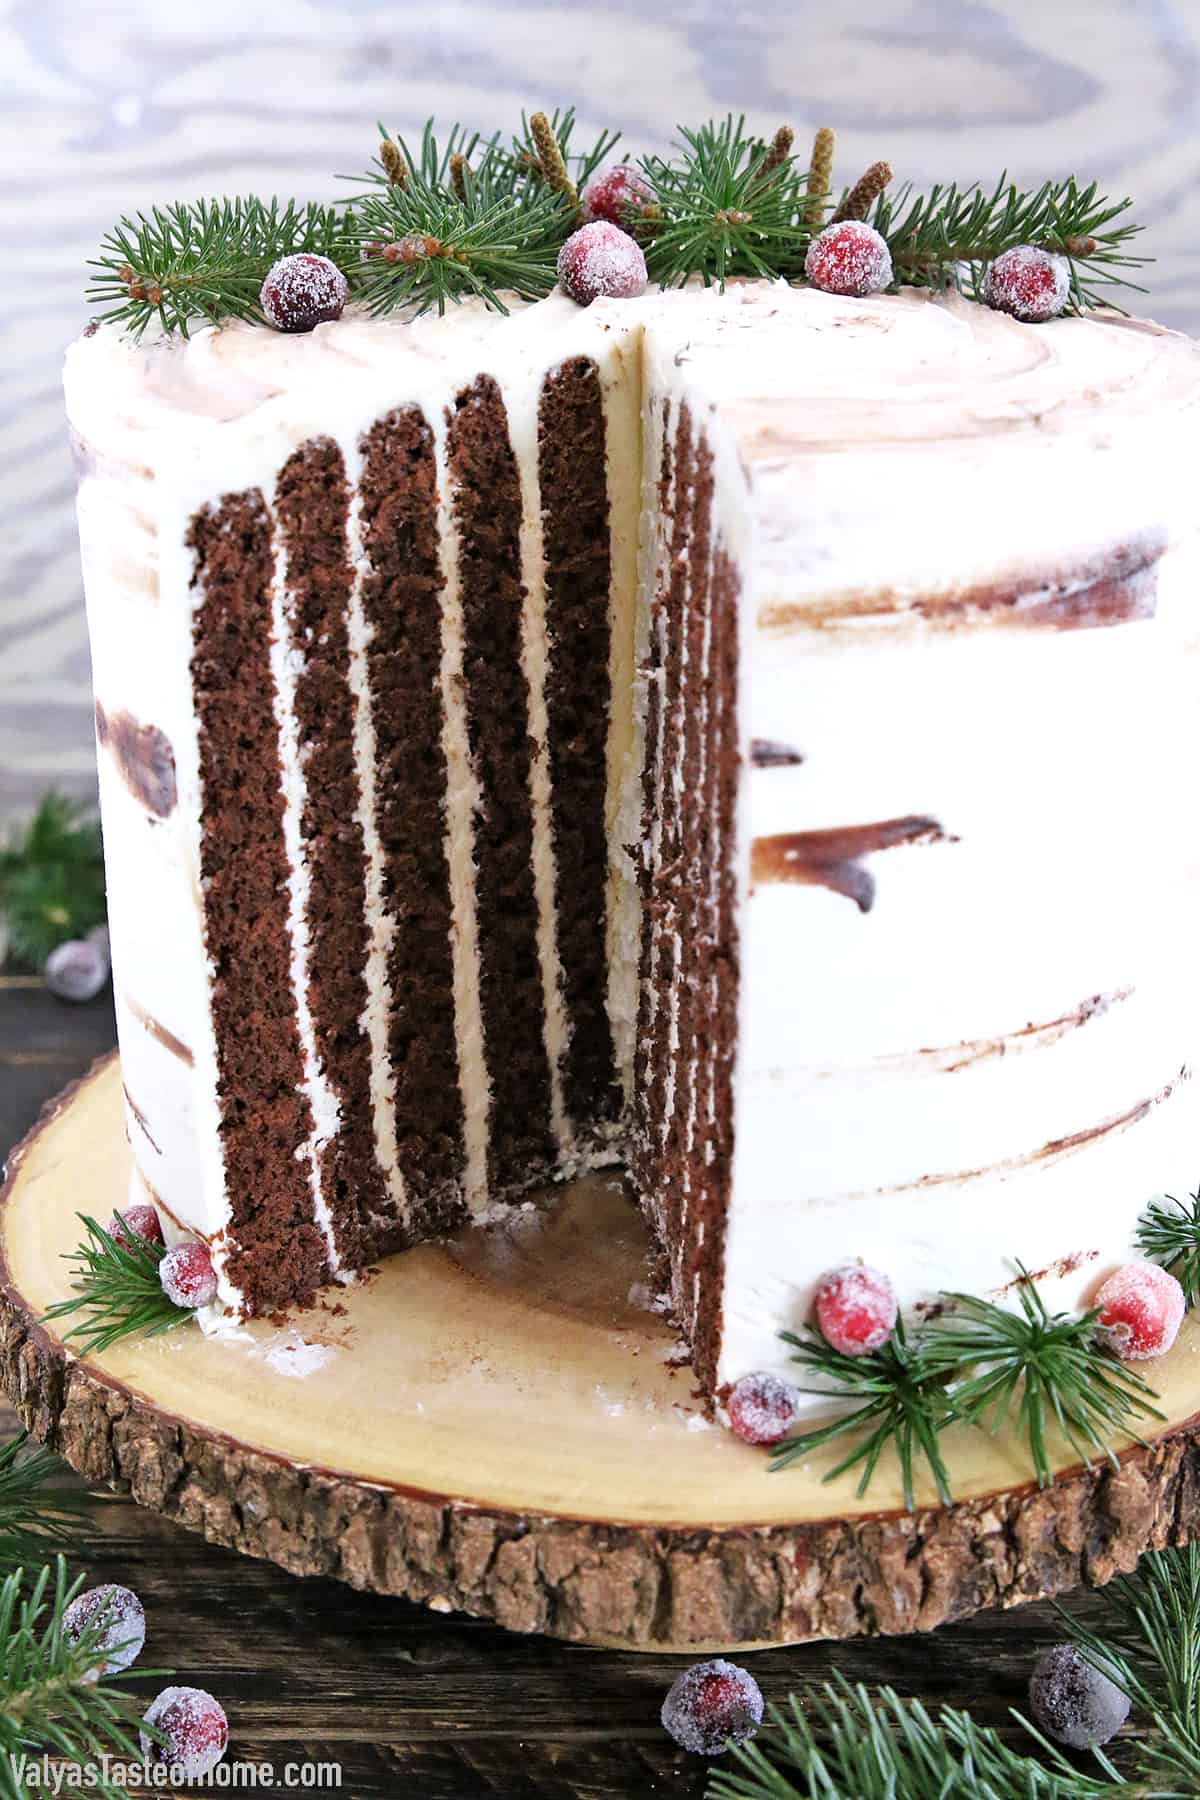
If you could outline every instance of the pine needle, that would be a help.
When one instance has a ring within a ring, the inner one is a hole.
[[[1200,1303],[1200,1193],[1189,1196],[1190,1206],[1169,1195],[1149,1203],[1139,1223],[1136,1241],[1144,1256],[1168,1270],[1181,1284],[1188,1309]]]
[[[83,935],[105,920],[104,879],[99,827],[92,809],[53,790],[44,796],[27,827],[0,850],[0,914],[9,930],[13,960],[40,968],[57,944]]]
[[[130,1334],[158,1335],[194,1318],[194,1310],[177,1306],[164,1293],[157,1270],[166,1248],[139,1238],[128,1243],[118,1242],[95,1219],[78,1214],[88,1239],[64,1258],[74,1267],[76,1277],[72,1285],[76,1297],[54,1304],[44,1316],[49,1323],[80,1314],[84,1316],[66,1335],[66,1341],[78,1340],[84,1353],[101,1352]]]
[[[87,1494],[52,1486],[63,1473],[63,1463],[46,1448],[30,1448],[24,1431],[0,1449],[0,1573],[38,1562],[55,1548],[78,1543],[91,1500]]]

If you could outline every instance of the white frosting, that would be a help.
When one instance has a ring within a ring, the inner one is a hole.
[[[509,408],[526,500],[524,651],[537,735],[546,654],[530,408],[544,372],[572,353],[594,356],[605,385],[615,569],[608,814],[612,844],[609,1001],[622,1070],[632,1067],[638,911],[624,848],[637,834],[645,696],[632,677],[648,648],[647,594],[668,553],[654,491],[663,418],[685,401],[715,456],[716,526],[741,578],[739,731],[744,757],[733,855],[741,891],[735,1158],[720,1291],[722,1380],[786,1364],[776,1333],[804,1319],[818,1275],[854,1255],[888,1269],[909,1307],[943,1289],[1001,1290],[1016,1258],[1047,1275],[1049,1303],[1075,1306],[1129,1249],[1137,1214],[1150,1194],[1189,1187],[1200,1086],[1188,927],[1200,884],[1200,846],[1185,809],[1194,757],[1189,727],[1200,654],[1191,476],[1200,360],[1184,339],[1108,315],[1029,328],[954,298],[904,294],[860,302],[758,283],[578,309],[558,295],[505,321],[474,306],[416,324],[348,319],[298,340],[239,325],[137,350],[104,331],[68,354],[71,420],[101,459],[83,479],[79,508],[99,699],[163,726],[175,749],[181,804],[153,827],[101,756],[117,986],[191,1046],[191,1070],[121,1007],[125,1079],[160,1148],[130,1123],[144,1177],[187,1226],[212,1234],[224,1225],[208,977],[197,898],[199,778],[187,672],[190,607],[186,520],[219,493],[262,484],[308,435],[334,436],[352,467],[358,435],[393,404],[420,405],[437,438],[445,585],[443,666],[456,1002],[472,1207],[485,1209],[488,1085],[480,1022],[471,821],[479,797],[460,704],[462,633],[441,415],[449,397],[483,370],[496,376]],[[943,835],[865,857],[877,893],[870,913],[825,886],[750,881],[753,840],[913,816],[937,819]],[[1163,549],[1153,611],[1110,626],[1062,630],[1027,622],[1030,605]],[[395,1176],[385,1045],[387,924],[367,781],[363,806],[372,946],[368,1018],[379,1156]],[[557,1064],[570,1026],[557,1008],[553,856],[543,755],[532,773],[547,1050]],[[366,629],[358,602],[350,618],[360,774],[374,749],[363,677]],[[716,1112],[712,1067],[689,1083],[688,1139],[710,1150]],[[805,759],[794,767],[751,767],[753,738],[794,744]],[[998,589],[1024,596],[1020,606],[991,606]]]

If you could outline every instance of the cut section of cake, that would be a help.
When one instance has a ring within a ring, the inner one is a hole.
[[[789,1363],[778,1333],[804,1321],[821,1274],[856,1257],[887,1267],[909,1312],[950,1288],[1003,1293],[1021,1257],[1053,1304],[1074,1305],[1125,1255],[1145,1199],[1193,1180],[1195,1026],[1187,932],[1200,870],[1176,797],[1193,764],[1188,725],[1200,637],[1192,612],[1197,553],[1186,476],[1200,398],[1200,357],[1185,339],[1109,314],[1026,327],[960,298],[908,292],[861,301],[755,282],[578,308],[561,293],[503,316],[472,303],[411,322],[348,316],[295,339],[240,323],[135,346],[105,327],[71,347],[66,384],[77,449],[122,1061],[136,1168],[171,1229],[211,1243],[226,1310],[267,1313],[557,1177],[620,1162],[648,1218],[663,1285],[707,1391]]]

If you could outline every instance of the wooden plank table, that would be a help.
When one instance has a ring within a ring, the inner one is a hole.
[[[83,1565],[92,1581],[121,1581],[141,1594],[149,1620],[146,1660],[217,1694],[231,1716],[231,1757],[271,1763],[280,1782],[286,1762],[339,1762],[343,1791],[358,1800],[389,1800],[418,1791],[424,1800],[481,1800],[522,1796],[577,1800],[703,1795],[706,1764],[676,1750],[657,1722],[662,1695],[687,1658],[635,1655],[514,1636],[462,1616],[441,1616],[405,1602],[356,1593],[333,1581],[299,1581],[274,1568],[207,1545],[119,1495],[100,1502]],[[1059,1634],[1049,1605],[982,1615],[929,1636],[772,1650],[748,1659],[769,1700],[840,1670],[853,1681],[887,1682],[933,1706],[949,1702],[1003,1728],[1008,1707],[1024,1705],[1024,1686],[1033,1657]],[[57,1003],[35,980],[0,977],[0,1148],[5,1151],[32,1125],[43,1102],[82,1071],[114,1039],[110,996],[80,1008]],[[1096,1603],[1079,1594],[1069,1605],[1084,1616]],[[13,1415],[0,1407],[0,1436],[16,1426]]]

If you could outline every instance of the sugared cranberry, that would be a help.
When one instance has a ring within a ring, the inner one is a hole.
[[[763,1717],[763,1697],[756,1681],[744,1668],[721,1659],[697,1663],[680,1675],[669,1690],[661,1711],[662,1725],[682,1748],[699,1755],[718,1756],[730,1745],[738,1745],[753,1737]]]
[[[1101,1310],[1097,1328],[1101,1341],[1122,1360],[1140,1360],[1164,1354],[1174,1343],[1186,1309],[1183,1288],[1173,1275],[1155,1264],[1137,1260],[1118,1269],[1098,1288],[1093,1305]]]
[[[1062,313],[1069,299],[1070,273],[1067,259],[1035,246],[1021,245],[1004,252],[986,268],[981,287],[982,296],[987,304],[1024,322],[1046,322]]]
[[[346,277],[330,259],[310,253],[296,253],[279,259],[269,270],[260,290],[260,305],[269,322],[282,332],[299,333],[311,331],[317,324],[339,319],[347,300],[349,291]]]
[[[177,1306],[193,1309],[209,1304],[217,1294],[217,1279],[208,1247],[204,1243],[191,1241],[178,1244],[167,1252],[159,1264],[159,1276],[162,1287],[168,1298]]]
[[[129,1668],[141,1653],[145,1640],[145,1617],[141,1601],[131,1589],[114,1584],[107,1584],[81,1592],[67,1607],[63,1615],[63,1634],[72,1643],[77,1643],[89,1628],[98,1626],[97,1646],[106,1653],[103,1661],[96,1664],[86,1677],[91,1683]]]
[[[95,998],[108,983],[111,967],[107,946],[85,939],[61,942],[49,955],[44,966],[43,975],[47,988],[56,998],[77,1002],[86,1002]]]
[[[776,1444],[786,1436],[794,1421],[799,1400],[798,1392],[790,1383],[772,1373],[758,1372],[743,1377],[735,1384],[729,1395],[727,1405],[732,1431],[746,1443],[763,1446]]]
[[[637,170],[628,164],[617,164],[592,177],[584,189],[582,200],[585,219],[589,222],[603,220],[618,226],[627,226],[654,199],[650,186]]]
[[[139,1240],[157,1246],[164,1242],[164,1234],[156,1209],[148,1203],[138,1203],[126,1207],[119,1213],[114,1213],[109,1223],[109,1235],[122,1247],[133,1248]]]
[[[607,220],[596,220],[583,226],[567,239],[560,250],[557,267],[559,281],[568,294],[582,306],[600,297],[631,298],[643,293],[647,279],[645,258],[639,245],[629,234]]]
[[[1107,1743],[1123,1725],[1130,1711],[1130,1698],[1107,1676],[1091,1664],[1073,1645],[1062,1643],[1047,1650],[1039,1658],[1029,1682],[1030,1709],[1036,1724],[1054,1741],[1078,1750]]]
[[[888,242],[874,228],[859,220],[845,220],[828,226],[810,242],[805,261],[805,275],[812,285],[827,293],[855,297],[866,297],[888,286],[894,274]]]
[[[224,1756],[228,1741],[228,1726],[225,1712],[211,1694],[196,1687],[174,1686],[165,1689],[157,1696],[144,1716],[143,1725],[155,1726],[162,1735],[161,1742],[144,1729],[140,1733],[141,1751],[148,1764],[181,1768],[188,1778],[197,1779],[210,1774]]]
[[[815,1298],[816,1320],[821,1333],[832,1348],[848,1356],[862,1355],[877,1350],[885,1343],[895,1326],[898,1312],[896,1293],[887,1274],[854,1262],[827,1273],[818,1285]]]

